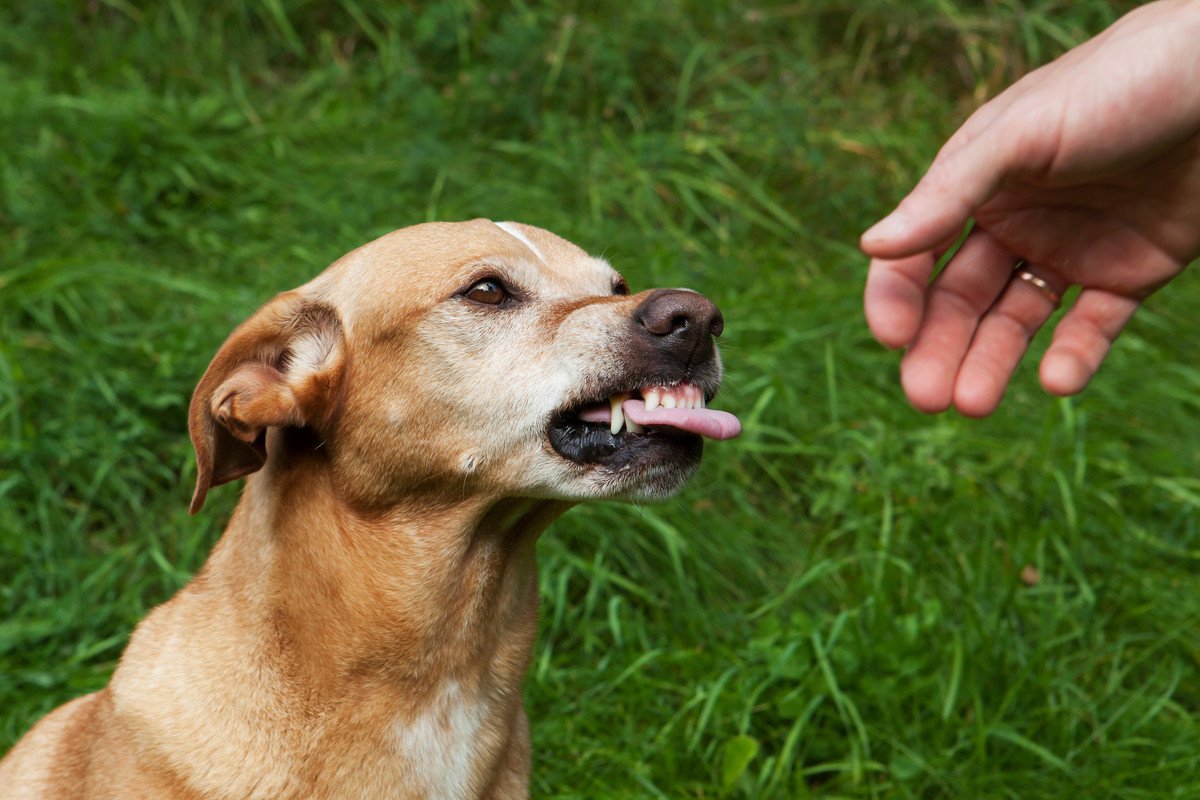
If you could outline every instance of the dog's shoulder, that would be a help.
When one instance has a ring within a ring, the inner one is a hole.
[[[80,787],[86,784],[92,755],[91,750],[92,732],[109,699],[106,689],[73,700],[59,707],[37,723],[0,763],[0,800],[65,800],[82,796]]]

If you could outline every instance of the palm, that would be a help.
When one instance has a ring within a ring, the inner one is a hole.
[[[1071,394],[1085,387],[1137,305],[1200,253],[1200,62],[1195,56],[1200,33],[1200,3],[1160,2],[1140,7],[1094,39],[1027,76],[974,114],[945,145],[923,180],[890,217],[863,236],[863,249],[873,257],[865,297],[866,318],[878,340],[892,347],[907,347],[900,374],[908,397],[921,411],[941,411],[952,404],[968,415],[986,415],[996,407],[1030,339],[1051,316],[1063,291],[1074,285],[1082,289],[1058,325],[1041,367],[1042,384],[1056,394]],[[970,217],[976,222],[971,234],[932,283],[928,282],[938,256]],[[1015,267],[1025,280],[1013,280]]]
[[[1002,397],[1006,385],[1034,333],[1048,319],[1058,303],[1012,279],[1014,263],[1034,273],[1059,297],[1072,284],[1082,287],[1075,306],[1060,325],[1042,368],[1043,383],[1058,394],[1080,391],[1098,367],[1113,340],[1143,299],[1174,277],[1200,249],[1200,154],[1193,142],[1121,174],[1076,185],[1059,185],[1045,178],[1016,178],[976,210],[973,240],[961,249],[929,288],[924,313],[902,365],[902,379],[910,397],[919,408],[938,411],[952,404],[973,417],[990,413]],[[932,263],[934,253],[927,253],[923,270]]]
[[[1049,272],[1063,284],[1101,289],[1140,301],[1174,277],[1200,248],[1200,136],[1145,164],[1109,178],[1073,186],[1054,186],[1025,178],[1004,189],[975,212],[976,224],[997,240],[1010,254]]]

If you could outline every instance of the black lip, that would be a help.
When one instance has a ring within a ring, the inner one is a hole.
[[[552,448],[562,457],[575,463],[601,465],[613,469],[619,469],[636,464],[643,465],[670,462],[685,466],[699,461],[703,450],[703,438],[695,434],[673,431],[648,430],[640,434],[631,433],[627,428],[614,435],[608,425],[588,423],[561,417],[552,422],[548,430],[548,438]]]
[[[636,435],[626,428],[614,435],[609,424],[583,422],[578,415],[586,407],[607,402],[612,395],[622,393],[635,395],[645,386],[670,386],[686,382],[701,388],[707,402],[715,396],[717,389],[716,375],[705,369],[701,375],[689,376],[671,373],[595,384],[596,388],[587,390],[583,399],[573,401],[552,415],[546,435],[552,448],[559,456],[575,463],[601,465],[614,470],[636,465],[643,466],[665,463],[687,466],[699,462],[703,448],[703,439],[698,435],[671,429],[650,429]]]

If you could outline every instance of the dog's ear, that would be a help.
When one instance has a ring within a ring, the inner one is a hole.
[[[266,430],[273,426],[306,426],[320,431],[328,425],[335,409],[346,358],[342,327],[336,310],[326,304],[305,299],[294,293],[282,293],[258,311],[231,334],[210,364],[193,395],[189,412],[189,429],[197,460],[197,481],[189,512],[199,512],[209,489],[257,471],[266,461]]]

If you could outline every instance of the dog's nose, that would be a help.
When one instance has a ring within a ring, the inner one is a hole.
[[[664,349],[688,365],[711,356],[713,349],[713,338],[722,334],[724,323],[722,314],[712,302],[700,294],[685,290],[658,290],[651,293],[638,307],[634,313],[634,320],[640,332],[658,348]]]

